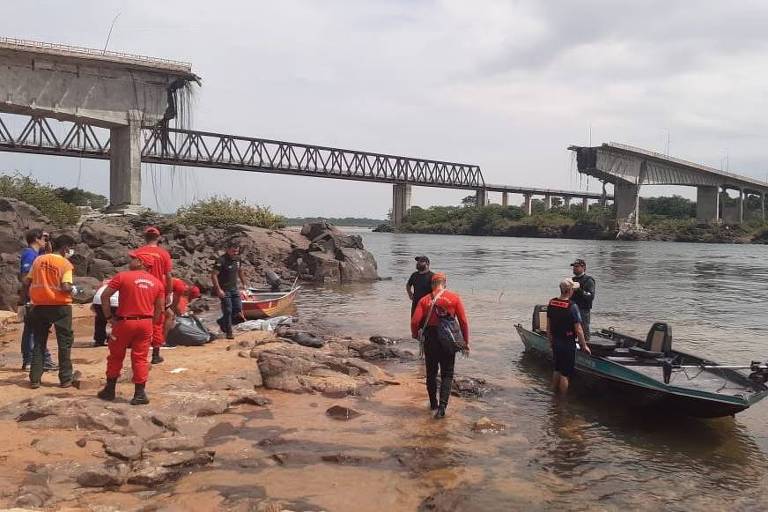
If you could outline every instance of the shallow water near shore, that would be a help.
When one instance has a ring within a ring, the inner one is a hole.
[[[586,259],[598,285],[592,328],[611,327],[643,337],[654,320],[670,322],[676,347],[726,363],[744,363],[766,357],[766,316],[768,263],[762,246],[611,242],[371,233],[363,232],[364,243],[377,259],[381,276],[393,278],[372,284],[306,289],[298,304],[304,317],[316,318],[343,332],[361,335],[379,334],[408,337],[409,304],[403,286],[414,265],[413,256],[424,253],[432,257],[433,269],[448,273],[449,287],[463,295],[472,324],[473,356],[457,363],[457,374],[485,378],[502,389],[476,402],[469,402],[459,415],[439,424],[424,422],[415,430],[424,440],[436,435],[441,448],[425,455],[432,470],[417,476],[448,490],[427,500],[425,505],[454,510],[508,510],[516,508],[625,509],[760,509],[768,494],[768,401],[732,418],[705,420],[675,418],[634,410],[615,398],[576,391],[564,400],[554,399],[548,388],[549,368],[525,356],[513,325],[529,325],[533,306],[555,295],[557,282],[570,273],[569,263],[577,256]],[[501,434],[472,434],[469,422],[484,415],[507,425]],[[454,486],[455,474],[436,469],[460,467],[473,476]]]

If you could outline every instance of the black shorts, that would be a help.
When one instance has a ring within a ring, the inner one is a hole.
[[[574,372],[575,367],[576,349],[576,345],[574,341],[563,341],[555,340],[553,344],[553,349],[554,371],[557,372],[566,377],[571,377]]]

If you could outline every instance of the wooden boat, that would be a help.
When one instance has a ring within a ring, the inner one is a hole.
[[[603,393],[612,388],[619,400],[638,406],[657,408],[679,414],[707,418],[733,415],[746,409],[768,396],[768,364],[754,361],[748,365],[728,366],[672,349],[671,327],[663,323],[655,323],[644,341],[609,329],[591,333],[589,344],[592,356],[583,351],[577,351],[575,383],[596,387]],[[527,351],[551,360],[552,352],[546,334],[546,306],[536,306],[531,331],[518,324],[516,328]]]
[[[280,316],[289,312],[293,308],[295,299],[298,294],[301,286],[292,288],[289,292],[275,292],[255,290],[248,290],[241,292],[241,297],[243,308],[243,313],[246,319],[251,320]]]

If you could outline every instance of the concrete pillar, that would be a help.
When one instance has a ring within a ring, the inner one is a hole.
[[[566,211],[570,209],[571,198],[569,197],[564,197],[563,200]]]
[[[582,208],[585,210],[583,211],[588,211],[588,198],[584,197],[583,199],[582,197]]]
[[[544,200],[544,205],[545,211],[551,210],[552,206],[552,196],[548,195],[545,195]]]
[[[502,195],[502,205],[503,207],[507,207],[508,205],[508,194],[507,192],[503,192]]]
[[[476,205],[480,207],[488,206],[488,190],[480,188],[482,189],[477,189],[476,194]]]
[[[743,188],[739,188],[738,214],[738,221],[740,224],[743,223],[744,219],[744,206],[745,196]]]
[[[399,227],[411,207],[411,185],[402,183],[393,184],[392,227]]]
[[[697,189],[697,197],[696,216],[697,222],[704,223],[716,223],[720,220],[719,213],[719,188],[716,186],[699,186]]]
[[[110,205],[115,207],[141,204],[141,153],[142,149],[141,136],[141,124],[138,116],[129,115],[129,125],[124,127],[110,128]]]
[[[761,213],[763,223],[766,219],[765,212],[765,193],[761,193],[760,195],[761,199]]]
[[[532,216],[532,198],[531,194],[524,194],[524,200],[523,209],[526,215],[530,216],[531,214]]]
[[[619,225],[630,221],[635,227],[639,227],[639,196],[640,186],[629,183],[618,181],[614,188],[614,200],[616,208],[616,220]]]

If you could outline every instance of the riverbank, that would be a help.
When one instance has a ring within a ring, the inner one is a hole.
[[[234,342],[219,340],[204,347],[180,347],[162,352],[166,362],[152,367],[148,388],[151,404],[142,408],[127,405],[133,390],[124,369],[115,403],[101,402],[95,395],[102,385],[106,347],[91,347],[92,321],[89,310],[76,305],[73,360],[80,375],[77,388],[59,389],[55,375],[47,373],[39,390],[30,389],[18,355],[18,324],[7,323],[0,339],[0,369],[4,391],[0,400],[0,435],[5,441],[0,448],[0,507],[42,507],[59,510],[145,510],[148,503],[163,510],[207,511],[214,510],[331,510],[335,511],[418,510],[438,492],[478,481],[477,470],[461,467],[460,456],[445,446],[443,435],[454,428],[471,437],[474,417],[463,400],[454,397],[446,422],[435,422],[426,406],[420,367],[415,358],[416,345],[410,341],[357,339],[327,332],[318,333],[312,326],[296,326],[293,330],[310,328],[324,340],[321,348],[303,347],[273,333],[255,332],[238,333]]]

